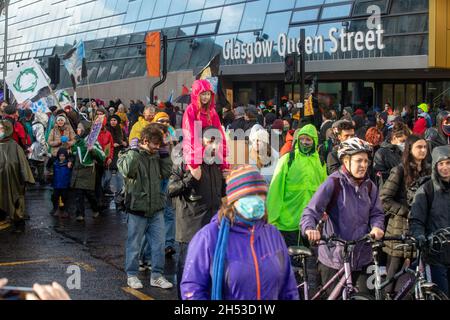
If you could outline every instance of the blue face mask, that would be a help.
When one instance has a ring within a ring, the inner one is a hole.
[[[251,221],[255,221],[259,220],[263,218],[265,214],[265,201],[259,196],[248,196],[243,198],[242,198],[236,202],[235,207],[238,213],[245,219]]]
[[[1,133],[0,136],[0,140],[3,140],[5,138],[6,134],[5,133]]]

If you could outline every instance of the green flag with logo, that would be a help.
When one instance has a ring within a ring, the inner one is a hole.
[[[6,82],[9,89],[13,94],[18,103],[22,103],[35,97],[39,92],[43,88],[49,86],[48,77],[37,62],[33,59],[30,59],[22,64],[11,72],[10,72],[6,78]]]

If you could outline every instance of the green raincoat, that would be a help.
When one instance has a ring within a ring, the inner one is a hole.
[[[24,219],[25,209],[25,183],[35,184],[34,178],[23,149],[11,138],[13,132],[13,128],[9,121],[0,121],[0,123],[5,129],[6,136],[0,143],[0,210],[9,215],[12,221],[18,221]]]
[[[280,159],[276,168],[274,174],[269,190],[267,201],[268,214],[270,223],[277,227],[281,231],[290,232],[299,230],[300,219],[303,211],[311,199],[318,188],[327,179],[326,167],[322,165],[317,151],[318,141],[318,134],[316,128],[312,125],[307,125],[297,132],[294,138],[296,142],[295,156],[289,168],[290,153],[286,154]],[[316,150],[312,155],[308,156],[300,152],[298,148],[298,138],[302,135],[306,135],[310,137],[314,140]]]

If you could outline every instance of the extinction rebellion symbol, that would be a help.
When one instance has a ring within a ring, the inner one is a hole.
[[[34,68],[30,67],[20,72],[14,84],[13,85],[16,90],[21,93],[34,92],[37,85],[38,80],[38,76]]]

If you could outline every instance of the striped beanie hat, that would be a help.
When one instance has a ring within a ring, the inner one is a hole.
[[[242,198],[250,195],[267,194],[268,190],[268,186],[264,178],[260,173],[255,167],[249,165],[245,165],[238,168],[230,173],[227,179],[227,183],[226,192],[228,203],[230,204]]]

